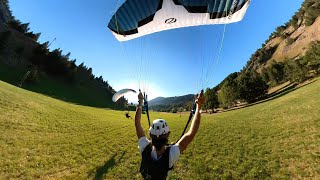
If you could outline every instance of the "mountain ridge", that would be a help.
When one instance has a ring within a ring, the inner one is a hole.
[[[194,96],[193,94],[188,94],[186,95],[170,97],[158,97],[149,101],[148,103],[150,107],[157,106],[176,106],[185,105],[191,102]]]

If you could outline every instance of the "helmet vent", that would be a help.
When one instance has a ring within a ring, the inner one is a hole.
[[[155,135],[158,136],[160,135],[169,133],[170,131],[169,127],[166,121],[166,120],[161,119],[157,119],[155,120],[154,120],[152,125],[150,126],[149,131],[151,135]]]

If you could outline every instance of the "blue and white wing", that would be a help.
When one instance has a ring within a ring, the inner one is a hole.
[[[193,26],[221,24],[226,24],[241,21],[245,14],[250,3],[250,0],[126,0],[115,13],[112,17],[108,25],[108,27],[114,35],[119,41],[126,41],[157,32],[178,28]]]

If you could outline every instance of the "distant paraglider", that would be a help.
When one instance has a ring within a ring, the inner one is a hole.
[[[125,114],[126,118],[131,119],[133,118],[129,115],[129,112],[126,112]]]
[[[131,93],[136,93],[136,91],[132,89],[123,89],[119,91],[114,94],[112,98],[113,101],[116,102],[122,97],[124,97],[124,95]],[[133,118],[129,115],[129,109],[127,101],[125,104],[124,104],[127,110],[127,112],[125,114],[126,118],[131,119]]]
[[[132,89],[123,89],[119,91],[114,94],[112,98],[112,101],[115,102],[125,95],[131,93],[136,93],[136,91]]]

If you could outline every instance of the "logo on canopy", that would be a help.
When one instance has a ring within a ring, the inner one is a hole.
[[[165,23],[167,24],[171,24],[177,22],[177,19],[175,18],[170,18],[166,20]]]

